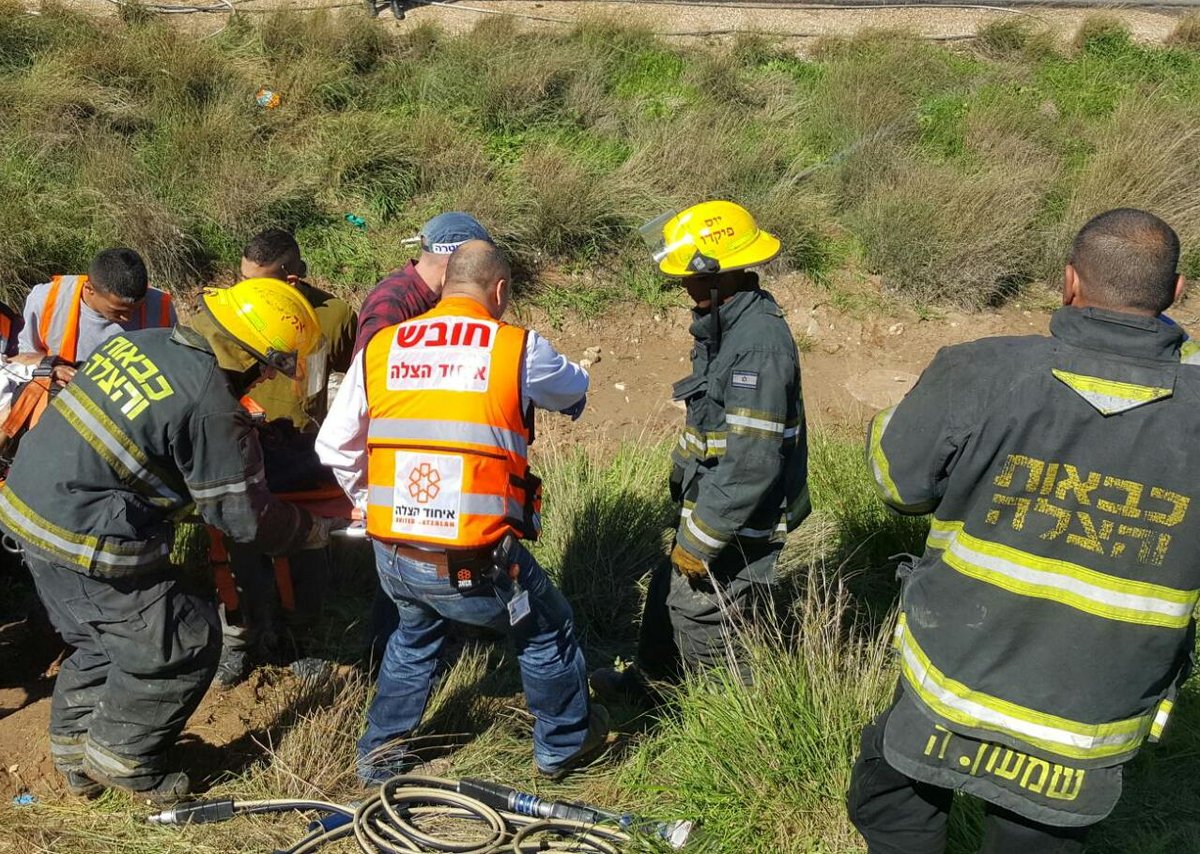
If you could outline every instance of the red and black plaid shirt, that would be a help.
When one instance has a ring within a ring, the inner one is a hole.
[[[438,298],[417,272],[415,262],[410,260],[405,267],[393,271],[383,278],[363,301],[358,317],[358,326],[354,350],[355,354],[364,349],[372,336],[380,330],[416,317],[432,309],[438,303]]]

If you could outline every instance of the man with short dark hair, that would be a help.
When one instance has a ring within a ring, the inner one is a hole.
[[[1179,688],[1190,671],[1195,607],[1200,596],[1200,528],[1194,520],[1200,470],[1199,370],[1180,361],[1184,332],[1159,316],[1183,291],[1178,238],[1166,223],[1146,211],[1122,209],[1098,215],[1080,230],[1064,273],[1063,306],[1051,319],[1051,335],[986,339],[941,350],[908,397],[872,420],[867,459],[883,501],[903,514],[934,513],[925,554],[902,571],[901,612],[894,643],[900,655],[901,677],[892,706],[865,729],[848,796],[849,815],[875,854],[938,854],[945,850],[947,820],[955,790],[985,800],[985,852],[1081,852],[1088,828],[1108,815],[1120,797],[1122,768],[1148,742],[1160,738]]]
[[[308,271],[296,238],[286,230],[272,227],[257,234],[245,246],[240,264],[241,278],[273,278],[288,283],[314,308],[326,346],[326,364],[316,367],[315,385],[304,390],[295,381],[281,375],[257,384],[247,401],[268,425],[282,418],[308,439],[287,430],[289,455],[310,455],[312,439],[328,411],[327,378],[347,371],[353,354],[356,315],[348,303],[304,281]],[[247,675],[251,662],[250,647],[257,646],[260,659],[271,657],[278,652],[279,598],[275,585],[274,558],[248,546],[231,545],[229,549],[231,567],[241,592],[240,607],[243,625],[231,625],[222,611],[223,647],[215,682],[221,688],[231,688]],[[287,570],[293,589],[293,610],[285,615],[294,627],[311,625],[318,616],[328,585],[330,571],[328,550],[299,550],[286,556]],[[269,466],[268,476],[274,480],[279,473]],[[313,466],[296,466],[311,472],[317,463],[313,455]],[[303,644],[296,640],[297,651],[302,654]],[[264,438],[267,449],[274,447]]]
[[[328,345],[327,374],[345,374],[353,355],[357,316],[348,303],[304,281],[308,271],[299,246],[292,234],[286,230],[274,228],[256,234],[245,247],[240,264],[241,278],[267,277],[282,280],[293,286],[313,307],[320,321],[322,333]],[[253,399],[263,409],[268,420],[287,417],[300,431],[315,433],[327,411],[328,397],[324,384],[310,396],[300,396],[294,384],[281,377],[256,386]]]
[[[19,338],[20,353],[57,357],[69,364],[86,360],[99,343],[118,333],[154,328],[169,328],[177,322],[169,294],[148,286],[147,268],[138,253],[129,248],[112,248],[100,252],[91,263],[88,274],[80,276],[55,276],[48,282],[35,286],[27,297],[24,309],[24,326]]]
[[[570,605],[519,539],[535,537],[540,526],[540,482],[530,471],[528,455],[534,407],[579,415],[589,383],[587,372],[561,355],[539,334],[500,321],[508,305],[510,272],[501,252],[484,240],[462,244],[449,259],[442,301],[430,312],[382,331],[357,355],[317,441],[318,452],[365,517],[381,582],[399,616],[399,625],[388,640],[365,731],[358,743],[358,776],[365,785],[377,785],[414,763],[407,740],[423,716],[450,619],[509,633],[514,640],[533,727],[534,759],[541,774],[558,779],[603,747],[608,729],[607,711],[589,701],[585,661],[575,637]]]

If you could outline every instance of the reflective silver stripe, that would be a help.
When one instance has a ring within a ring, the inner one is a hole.
[[[785,439],[790,438],[794,438],[799,435],[800,429],[797,425],[792,427],[786,427],[783,432],[783,436]]]
[[[520,519],[523,513],[523,507],[514,500],[501,496],[476,493],[463,493],[459,507],[462,513],[479,516],[493,516]],[[368,492],[368,500],[371,505],[390,508],[394,506],[394,491],[392,487],[382,486],[370,486]]]
[[[786,524],[781,520],[773,529],[755,529],[747,527],[740,528],[734,532],[739,536],[753,538],[768,538],[777,533],[787,534]],[[681,510],[681,520],[688,521],[693,513],[692,507],[685,505]]]
[[[124,554],[97,546],[98,541],[91,543],[79,543],[69,540],[38,522],[38,517],[34,518],[11,503],[9,490],[0,488],[0,512],[19,535],[18,539],[27,539],[46,552],[56,550],[63,554],[74,556],[79,565],[89,567],[93,562],[97,565],[119,567],[136,567],[156,563],[169,553],[169,546],[164,541],[156,549],[138,554]]]
[[[701,530],[689,512],[685,520],[685,525],[687,530],[695,539],[713,549],[720,549],[724,547],[726,543],[710,536]]]
[[[54,311],[44,344],[49,355],[59,355],[68,321],[72,311],[73,296],[81,277],[76,275],[61,276],[58,291],[58,298],[56,304],[52,306],[45,304],[42,309],[42,317],[48,309]],[[76,357],[77,361],[82,357],[77,348]],[[50,294],[47,288],[47,300]]]
[[[1053,726],[1049,715],[1044,722],[1008,713],[1005,709],[1018,713],[1031,711],[972,690],[953,682],[954,690],[946,684],[947,678],[926,662],[924,652],[918,647],[902,621],[898,629],[898,644],[911,683],[926,702],[932,701],[933,709],[944,716],[947,711],[960,717],[967,726],[981,726],[1058,746],[1063,750],[1071,750],[1073,755],[1081,751],[1093,752],[1102,747],[1132,748],[1142,741],[1149,729],[1153,717],[1149,714],[1103,726],[1110,731],[1093,734]],[[1079,723],[1079,727],[1095,731],[1100,728]],[[1054,718],[1068,724],[1077,723]]]
[[[50,734],[50,752],[52,757],[58,761],[70,760],[76,762],[82,758],[84,751],[84,737],[80,735],[72,736],[65,736]]]
[[[86,562],[90,561],[95,550],[93,545],[72,542],[51,531],[44,528],[13,505],[9,499],[10,491],[6,489],[0,489],[0,510],[14,528],[18,529],[18,533],[29,534],[31,539],[41,539],[49,546],[68,554],[74,555]]]
[[[1171,625],[1182,628],[1188,621],[1197,601],[1196,592],[1127,581],[1068,563],[1044,558],[973,537],[961,529],[953,532],[942,560],[957,570],[983,581],[1004,586],[1002,578],[1012,579],[1017,594],[1039,596],[1094,613],[1097,605],[1102,616],[1141,623],[1149,616],[1160,615],[1171,619]],[[1020,563],[1016,558],[1022,558],[1032,563]],[[1092,608],[1080,607],[1091,602]],[[1164,596],[1153,595],[1160,590]]]
[[[138,773],[144,766],[118,756],[88,740],[84,749],[85,760],[106,775],[117,778],[129,777]]]
[[[786,429],[785,423],[746,416],[733,414],[726,414],[726,420],[727,424],[761,430],[786,435]]]
[[[189,487],[189,491],[193,499],[198,501],[215,499],[227,495],[245,493],[254,484],[262,483],[265,479],[265,472],[261,468],[240,481],[228,484],[204,488]]]
[[[446,420],[377,418],[370,421],[367,440],[386,439],[405,441],[422,440],[445,442],[458,442],[492,447],[524,457],[527,452],[527,438],[521,434],[499,427],[476,423]]]
[[[152,488],[161,496],[175,502],[186,502],[185,497],[176,492],[147,468],[145,461],[137,458],[109,432],[109,430],[92,415],[76,397],[84,394],[72,383],[59,396],[60,404],[86,425],[99,442],[124,464],[130,474],[143,481]]]

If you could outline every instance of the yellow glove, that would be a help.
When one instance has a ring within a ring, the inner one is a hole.
[[[708,570],[706,562],[694,556],[683,548],[677,543],[672,550],[670,558],[672,564],[676,571],[690,580],[695,581],[708,578]]]

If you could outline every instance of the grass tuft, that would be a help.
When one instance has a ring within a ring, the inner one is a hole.
[[[1200,50],[1200,13],[1193,12],[1181,18],[1167,40],[1167,44],[1194,50]]]

